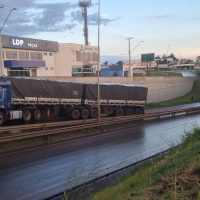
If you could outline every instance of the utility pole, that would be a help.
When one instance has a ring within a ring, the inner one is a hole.
[[[145,41],[141,41],[139,42],[135,45],[135,46],[130,52],[130,54],[142,43]],[[132,70],[131,69],[131,71],[132,71]],[[132,74],[131,75],[132,77]]]
[[[98,122],[100,122],[101,118],[101,104],[100,97],[101,99],[100,92],[100,0],[98,0],[98,67],[97,82],[98,98],[97,102],[98,104]]]
[[[132,71],[131,68],[131,51],[130,47],[131,49],[130,44],[131,39],[135,39],[132,37],[130,37],[125,39],[128,40],[128,44],[129,48],[128,53],[129,51],[129,67],[128,76],[131,77],[132,76],[131,71]]]

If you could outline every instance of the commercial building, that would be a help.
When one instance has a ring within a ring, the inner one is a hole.
[[[3,54],[1,56],[0,74],[7,76],[23,76],[40,77],[63,76],[72,76],[76,75],[83,76],[84,74],[84,67],[87,66],[91,69],[87,74],[90,75],[95,75],[97,67],[98,59],[98,51],[97,47],[91,46],[86,46],[78,44],[64,43],[59,44],[58,42],[21,37],[2,35],[1,40],[2,45],[1,46]]]
[[[58,76],[95,76],[98,66],[98,48],[94,46],[87,46],[78,44],[66,43],[62,43],[60,44],[59,45],[59,50],[55,55],[55,62],[56,60],[55,66],[56,70],[55,75]]]
[[[105,77],[111,77],[115,76],[114,77],[118,76],[120,77],[124,77],[125,73],[124,75],[125,70],[124,72],[124,68],[123,64],[112,64],[112,65],[102,68],[101,68],[100,72],[100,76]]]

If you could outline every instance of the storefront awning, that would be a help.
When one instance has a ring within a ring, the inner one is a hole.
[[[32,68],[41,67],[45,67],[46,65],[45,61],[41,60],[42,61],[37,61],[21,60],[5,60],[4,63],[4,67],[7,68]]]

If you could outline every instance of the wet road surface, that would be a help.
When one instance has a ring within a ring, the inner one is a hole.
[[[197,75],[195,71],[196,70],[183,70],[179,72],[181,73],[183,77],[196,77]]]
[[[74,141],[70,142],[65,142],[61,144],[42,147],[38,149],[0,156],[0,199],[5,200],[28,200],[38,200],[49,197],[66,189],[76,185],[106,174],[120,168],[136,162],[165,150],[181,142],[185,132],[191,130],[200,124],[200,115],[194,115],[165,120],[164,120],[138,125],[132,128],[110,132],[110,133]]]

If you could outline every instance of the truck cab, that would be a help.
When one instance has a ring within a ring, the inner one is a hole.
[[[7,116],[7,112],[10,108],[11,102],[11,96],[10,83],[8,79],[6,78],[0,78],[0,125],[6,120]]]
[[[10,82],[8,78],[0,78],[0,107],[1,111],[3,109],[9,109],[11,102],[11,95]]]
[[[0,110],[3,109],[8,109],[10,105],[10,96],[8,87],[4,87],[0,86]]]

